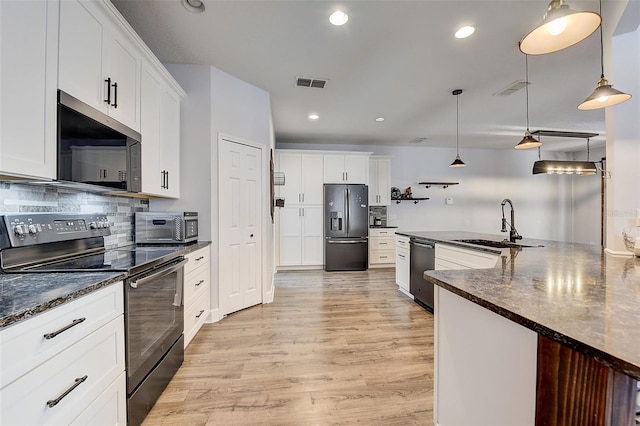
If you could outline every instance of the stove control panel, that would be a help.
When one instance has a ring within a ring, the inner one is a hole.
[[[53,213],[29,213],[27,214],[12,214],[0,216],[0,237],[4,234],[6,238],[0,238],[0,247],[17,247],[73,240],[111,235],[110,229],[111,225],[106,215],[98,214],[75,214]]]

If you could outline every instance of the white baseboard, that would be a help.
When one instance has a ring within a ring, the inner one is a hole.
[[[221,318],[219,312],[219,308],[216,308],[211,310],[209,316],[209,321],[208,319],[207,323],[214,323],[220,321]]]
[[[604,249],[605,253],[606,253],[613,256],[624,257],[633,257],[633,253],[632,253],[628,251],[617,251],[607,248]]]
[[[398,290],[405,295],[412,299],[414,299],[414,296],[407,291],[400,287],[398,287]]]
[[[263,304],[268,304],[273,302],[275,294],[275,281],[273,277],[272,276],[271,286],[271,290],[265,294],[263,300]]]
[[[312,265],[308,266],[306,265],[304,266],[277,266],[276,268],[276,272],[288,271],[303,270],[316,270],[323,269],[325,265]]]

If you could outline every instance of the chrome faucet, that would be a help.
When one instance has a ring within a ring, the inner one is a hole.
[[[510,227],[509,234],[509,241],[513,243],[523,238],[517,231],[515,227],[515,213],[512,201],[507,198],[501,202],[502,212],[502,225],[501,232],[507,232],[507,223]],[[511,213],[510,218],[511,222],[509,224],[505,217],[504,210],[504,206],[508,203],[511,209]]]

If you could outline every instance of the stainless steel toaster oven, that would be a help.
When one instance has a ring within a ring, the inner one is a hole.
[[[135,215],[135,240],[136,244],[183,244],[197,241],[198,237],[198,212],[137,212]]]

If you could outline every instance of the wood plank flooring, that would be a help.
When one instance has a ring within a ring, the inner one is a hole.
[[[277,273],[275,299],[272,304],[256,306],[230,315],[217,323],[205,325],[186,350],[184,364],[149,414],[143,425],[338,425],[352,424],[375,425],[433,425],[433,316],[398,291],[393,269],[352,272],[297,271]]]

